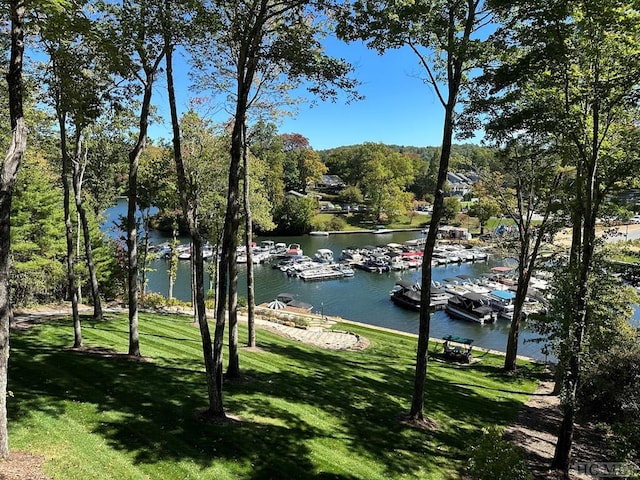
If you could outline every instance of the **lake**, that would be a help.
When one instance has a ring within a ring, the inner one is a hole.
[[[298,278],[290,277],[267,263],[254,266],[256,303],[270,302],[281,292],[293,293],[297,300],[311,304],[316,312],[373,325],[414,333],[418,333],[419,313],[403,309],[390,302],[389,293],[398,280],[415,282],[420,280],[421,270],[392,271],[385,273],[372,273],[356,270],[355,277],[313,282],[306,282]],[[259,237],[255,239],[258,243],[266,239],[287,243],[299,243],[310,258],[320,248],[332,249],[336,260],[343,249],[353,246],[384,245],[419,238],[423,235],[417,231],[379,234],[362,233],[340,234],[325,236],[275,237]],[[443,311],[435,311],[432,317],[430,333],[432,337],[440,337],[451,334],[474,339],[474,345],[501,351],[505,351],[509,326],[509,322],[503,319],[484,325],[451,318]],[[462,274],[477,277],[504,263],[502,258],[491,256],[486,261],[433,267],[433,281]],[[160,259],[151,263],[152,272],[148,273],[147,291],[168,295],[168,260]],[[174,292],[174,297],[187,301],[191,300],[190,261],[180,261]],[[520,335],[519,354],[542,359],[541,344],[532,342],[537,336],[524,321]],[[246,297],[246,265],[239,265],[239,294]],[[119,214],[126,213],[126,203],[121,202],[107,212],[112,219]],[[160,243],[170,239],[157,232],[152,232],[152,243]]]

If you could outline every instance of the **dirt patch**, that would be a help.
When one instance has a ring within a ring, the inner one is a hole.
[[[560,473],[549,469],[554,456],[558,430],[562,419],[559,396],[552,395],[554,383],[551,379],[540,382],[536,391],[520,410],[515,422],[505,430],[505,438],[524,449],[528,466],[533,475],[535,480],[552,480],[564,478]],[[575,462],[597,462],[606,461],[604,440],[600,431],[592,424],[584,424],[576,423],[574,430],[574,441],[572,451],[572,457]],[[588,475],[578,474],[577,470],[571,470],[570,478],[576,480],[583,480],[596,478]]]
[[[0,480],[51,480],[51,477],[45,475],[41,468],[44,461],[42,457],[19,451],[12,451],[9,460],[0,460]]]

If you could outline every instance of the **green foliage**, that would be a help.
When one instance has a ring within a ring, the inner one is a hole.
[[[191,306],[188,302],[181,301],[175,298],[169,299],[158,293],[152,292],[140,297],[139,304],[140,307],[147,310],[160,311],[167,307],[185,306]]]
[[[265,191],[270,204],[274,207],[279,206],[283,201],[285,189],[284,170],[285,156],[283,139],[277,132],[277,127],[273,124],[268,124],[260,121],[250,129],[249,133],[248,146],[252,154],[265,165],[264,174],[260,181]]]
[[[481,197],[478,201],[473,203],[467,212],[470,216],[478,218],[481,228],[481,233],[484,233],[484,227],[490,218],[500,215],[501,211],[501,208],[498,202],[492,197]]]
[[[308,184],[314,182],[318,182],[327,171],[327,167],[322,162],[318,153],[311,148],[307,139],[299,134],[282,134],[282,138],[285,156],[284,165],[285,190],[293,190],[305,193]]]
[[[483,428],[483,434],[478,444],[473,447],[468,470],[470,475],[477,480],[533,480],[533,476],[528,470],[522,450],[516,447],[502,437],[502,429],[495,426]]]
[[[13,301],[17,304],[27,304],[35,302],[49,302],[64,299],[66,291],[64,261],[65,245],[62,194],[54,182],[54,176],[42,158],[27,159],[19,171],[12,206],[12,224],[11,235],[13,260],[12,265],[11,286],[13,293]]]
[[[317,203],[315,199],[306,197],[298,197],[291,195],[287,195],[284,199],[281,206],[276,210],[275,216],[278,222],[277,229],[278,233],[284,233],[292,235],[298,235],[308,233],[312,228],[314,215],[316,211]]]
[[[347,204],[361,204],[364,200],[364,196],[362,192],[359,187],[355,186],[348,186],[339,193],[337,200],[342,203]]]
[[[342,216],[336,215],[332,215],[327,218],[323,215],[319,215],[314,218],[313,223],[313,230],[328,231],[341,231],[346,229],[348,225],[346,219]]]
[[[443,209],[444,207],[442,218],[445,221],[451,221],[456,218],[456,216],[460,213],[461,209],[461,203],[457,197],[446,197],[443,202]]]

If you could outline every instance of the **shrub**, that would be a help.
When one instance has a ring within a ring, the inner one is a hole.
[[[187,302],[184,302],[175,298],[169,299],[158,293],[152,292],[146,294],[140,298],[139,305],[141,308],[151,310],[161,310],[166,307],[183,306],[187,306],[191,305]]]
[[[533,477],[527,468],[522,451],[503,438],[501,429],[495,426],[483,429],[483,434],[478,445],[472,447],[471,457],[469,463],[468,472],[474,479],[481,480],[532,480]]]

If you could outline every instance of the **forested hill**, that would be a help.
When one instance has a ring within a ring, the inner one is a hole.
[[[465,143],[467,144],[455,144],[451,147],[453,151],[450,163],[450,170],[452,171],[476,169],[490,166],[494,150],[490,148],[475,144]],[[413,146],[391,145],[385,145],[390,149],[399,153],[416,155],[429,164],[437,157],[440,147],[430,146],[421,147]],[[359,145],[351,145],[318,151],[321,159],[326,164],[328,158],[331,154],[340,150],[353,148]]]

